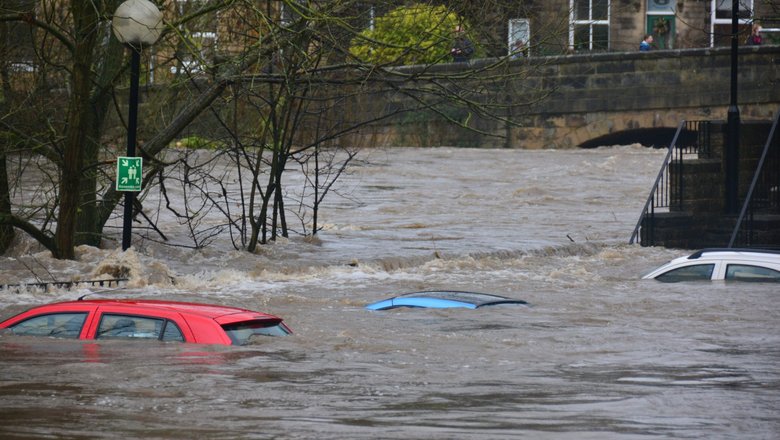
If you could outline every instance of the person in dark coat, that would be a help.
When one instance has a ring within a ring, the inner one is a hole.
[[[462,26],[457,26],[455,29],[455,35],[453,47],[451,50],[451,54],[455,62],[467,62],[474,53],[474,48],[472,42],[468,39]]]

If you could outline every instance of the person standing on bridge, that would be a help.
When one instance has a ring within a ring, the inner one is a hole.
[[[474,52],[474,48],[472,42],[468,39],[462,26],[458,25],[455,29],[455,34],[454,43],[451,52],[454,62],[467,62]]]
[[[652,47],[651,45],[653,42],[653,36],[650,34],[646,34],[641,42],[639,46],[639,50],[644,52],[645,51],[651,51]]]
[[[762,45],[762,37],[760,33],[762,28],[759,24],[753,23],[751,34],[748,37],[746,43],[748,45]]]

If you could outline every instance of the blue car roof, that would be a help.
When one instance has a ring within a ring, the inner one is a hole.
[[[366,308],[370,310],[386,310],[399,307],[442,308],[452,308],[457,307],[473,309],[485,306],[504,304],[529,305],[526,301],[514,299],[496,295],[475,292],[453,291],[424,291],[420,292],[413,292],[390,298],[367,305]]]

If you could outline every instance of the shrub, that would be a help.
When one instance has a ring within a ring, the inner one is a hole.
[[[447,10],[444,6],[434,6],[415,4],[415,5],[396,8],[385,15],[376,19],[374,29],[366,29],[351,42],[350,53],[362,62],[374,64],[386,64],[401,65],[438,63],[451,61],[450,52],[453,43],[455,26],[463,25],[463,20],[456,14]]]

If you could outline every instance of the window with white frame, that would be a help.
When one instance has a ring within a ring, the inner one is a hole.
[[[711,0],[711,6],[710,10],[711,14],[710,45],[711,47],[715,45],[715,40],[716,34],[726,34],[730,36],[731,32],[730,28],[732,21],[733,0]],[[738,22],[740,26],[748,25],[752,22],[753,10],[753,0],[738,0],[739,9]]]
[[[583,51],[606,50],[609,48],[609,31],[610,9],[610,0],[570,0],[570,17],[569,46],[576,51]]]
[[[731,21],[733,4],[733,0],[712,0],[713,8],[712,10],[715,12],[715,18],[721,20]],[[753,6],[753,0],[739,0],[738,2],[739,14],[740,18],[748,18],[752,16]]]
[[[525,18],[519,19],[510,19],[508,25],[508,54],[512,56],[529,56],[530,30],[530,20]]]

